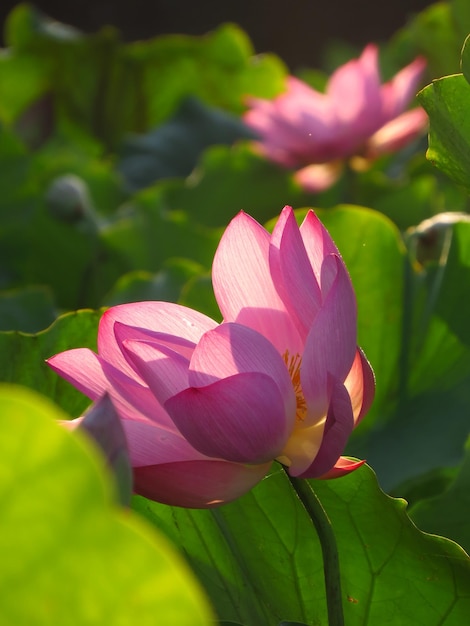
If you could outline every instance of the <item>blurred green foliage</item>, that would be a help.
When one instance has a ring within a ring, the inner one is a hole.
[[[2,563],[0,570],[0,592],[2,597],[1,624],[27,624],[34,625],[59,624],[120,625],[136,621],[142,625],[155,624],[155,614],[166,623],[181,626],[208,626],[212,621],[207,601],[186,565],[166,539],[132,513],[118,508],[114,502],[114,488],[95,447],[80,434],[68,432],[54,421],[68,417],[48,400],[20,386],[1,385],[0,390],[1,416],[0,492],[3,497],[0,536]]]
[[[234,25],[223,25],[203,37],[167,36],[125,45],[111,27],[89,36],[52,21],[27,4],[17,5],[6,24],[7,48],[0,53],[0,381],[24,385],[54,401],[71,417],[82,415],[90,401],[45,366],[45,358],[74,346],[95,349],[100,307],[147,299],[177,301],[220,319],[210,282],[211,262],[224,226],[242,209],[266,225],[289,203],[301,221],[308,206],[315,208],[340,249],[355,285],[359,314],[359,340],[376,371],[377,395],[373,408],[352,437],[347,452],[370,462],[383,489],[409,500],[411,516],[422,530],[446,534],[470,550],[468,448],[470,392],[470,221],[467,214],[470,164],[470,47],[465,44],[459,73],[460,49],[470,29],[470,8],[465,0],[434,4],[417,16],[382,50],[382,66],[387,77],[418,53],[427,56],[429,85],[418,96],[430,119],[429,149],[424,138],[393,156],[384,157],[360,171],[349,169],[330,190],[314,196],[300,189],[292,174],[256,155],[241,117],[246,95],[270,98],[282,91],[287,71],[281,60],[270,54],[255,55],[246,34]],[[289,619],[321,624],[325,617],[319,546],[297,501],[277,469],[250,494],[219,511],[178,511],[137,498],[133,505],[181,547],[208,592],[220,618],[255,626]],[[470,612],[470,575],[465,554],[452,543],[422,534],[410,522],[401,503],[382,494],[370,469],[365,467],[342,480],[314,484],[339,537],[347,624],[438,625],[461,626]],[[33,430],[39,441],[59,436],[42,422]],[[320,72],[305,70],[306,78],[317,85]],[[14,405],[7,392],[1,408]]]

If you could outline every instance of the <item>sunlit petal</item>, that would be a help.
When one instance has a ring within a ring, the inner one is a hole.
[[[86,348],[76,348],[55,355],[49,358],[46,362],[54,371],[60,375],[93,401],[97,400],[104,394],[108,387],[108,382],[103,372],[102,363],[100,357],[92,351]]]
[[[270,234],[252,218],[242,212],[233,219],[223,234],[214,258],[212,276],[215,295],[225,321],[234,321],[252,328],[265,336],[281,351],[288,346],[298,351],[301,346],[300,337],[273,283],[269,266],[269,248]]]
[[[172,397],[165,403],[165,407],[179,430],[188,441],[200,452],[209,456],[242,463],[263,463],[273,459],[279,454],[290,432],[289,423],[284,409],[283,398],[275,382],[267,374],[255,373],[243,373],[223,379],[206,387],[198,388],[189,388]]]
[[[355,422],[358,423],[371,407],[375,393],[375,380],[373,371],[369,363],[362,350],[358,347],[353,364],[344,384],[350,395]]]
[[[322,303],[320,287],[311,265],[302,237],[293,212],[290,207],[285,207],[282,212],[273,231],[270,244],[270,267],[276,289],[291,315],[297,322],[303,341],[306,338],[315,316],[318,312]],[[314,247],[316,242],[312,240],[309,244]]]
[[[368,158],[376,158],[382,155],[395,152],[423,133],[428,124],[428,117],[425,111],[421,107],[417,107],[398,116],[383,126],[371,136],[367,142],[365,156]]]
[[[188,376],[189,360],[167,347],[153,342],[127,340],[123,341],[123,349],[160,404],[164,404],[167,399],[188,387]]]
[[[330,479],[339,478],[348,474],[355,470],[364,465],[365,461],[354,461],[345,457],[340,457],[333,468],[324,474],[315,478],[322,479]]]
[[[333,388],[321,442],[318,452],[313,461],[299,476],[306,478],[310,478],[322,476],[328,472],[334,467],[338,460],[354,427],[354,421],[349,394],[344,386],[339,381],[335,381],[331,384]]]
[[[271,343],[261,335],[250,328],[235,324],[226,323],[203,335],[190,362],[188,378],[189,385],[195,387],[206,386],[220,379],[242,373],[263,373],[270,377],[276,384],[281,394],[286,414],[292,421],[295,411],[295,396],[290,376],[283,358]]]
[[[269,470],[271,463],[251,466],[217,460],[207,460],[166,463],[135,468],[134,473],[134,488],[137,493],[147,498],[172,506],[180,506],[190,508],[212,508],[236,499],[248,491],[261,480]]]
[[[137,328],[154,330],[183,338],[188,341],[196,343],[204,333],[217,325],[215,321],[196,311],[173,303],[151,301],[118,305],[107,310],[101,318],[98,333],[98,352],[105,360],[130,373],[131,369],[124,357],[116,340],[114,326],[116,322]]]
[[[329,394],[328,379],[331,374],[335,379],[344,381],[351,368],[356,354],[356,303],[354,294],[347,271],[340,259],[333,255],[329,256],[336,269],[336,276],[324,302],[322,307],[316,317],[306,341],[303,357],[301,373],[302,386],[308,408],[309,417],[313,422],[325,415],[329,402]]]

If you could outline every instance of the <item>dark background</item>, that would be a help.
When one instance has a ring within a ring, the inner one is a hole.
[[[322,51],[327,41],[341,40],[361,47],[370,41],[380,42],[387,39],[413,15],[431,4],[430,0],[295,0],[210,0],[203,2],[184,0],[80,0],[73,2],[54,0],[40,0],[34,5],[53,18],[72,25],[86,32],[94,32],[104,25],[111,24],[117,27],[125,40],[145,39],[165,33],[203,34],[224,22],[230,21],[238,24],[249,34],[257,52],[276,52],[293,70],[302,66],[313,67],[320,64]],[[18,2],[0,2],[0,19],[2,27],[6,16]]]

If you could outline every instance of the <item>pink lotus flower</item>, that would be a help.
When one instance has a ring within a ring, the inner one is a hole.
[[[427,126],[427,115],[421,107],[402,113],[415,94],[425,66],[425,60],[419,57],[398,73],[391,81],[381,85],[378,64],[378,48],[370,43],[360,57],[347,63],[336,70],[330,78],[325,93],[317,92],[305,83],[293,77],[287,78],[287,91],[273,100],[247,98],[247,104],[251,107],[244,117],[246,123],[260,135],[259,150],[269,159],[283,166],[291,168],[301,168],[296,175],[297,181],[309,191],[319,191],[333,184],[342,170],[339,162],[357,154],[371,160],[383,154],[396,151],[413,139]]]
[[[349,276],[333,240],[311,210],[299,229],[292,208],[285,207],[271,235],[253,219],[243,212],[234,218],[222,236],[213,264],[214,291],[225,321],[220,324],[189,308],[167,302],[140,302],[112,307],[103,314],[98,331],[98,355],[87,349],[75,349],[58,354],[47,361],[52,368],[96,402],[107,391],[122,419],[129,445],[136,492],[154,500],[187,507],[209,507],[236,499],[263,478],[275,458],[289,468],[291,475],[303,477],[338,477],[363,464],[340,457],[348,437],[372,402],[375,383],[370,365],[356,344],[356,302]]]

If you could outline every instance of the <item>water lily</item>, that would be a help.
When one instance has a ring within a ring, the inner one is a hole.
[[[271,234],[243,211],[235,217],[224,232],[213,262],[213,286],[224,319],[221,324],[190,308],[167,302],[140,302],[111,307],[101,318],[98,334],[98,354],[85,348],[69,350],[48,359],[51,367],[96,402],[107,391],[121,418],[129,443],[136,492],[154,500],[187,507],[210,507],[235,499],[252,488],[266,474],[275,458],[286,466],[293,476],[327,478],[339,476],[356,469],[362,462],[341,457],[349,434],[370,407],[374,393],[374,378],[369,364],[356,343],[356,301],[348,272],[333,241],[312,210],[299,228],[291,207],[284,208]]]
[[[288,77],[286,91],[271,101],[249,97],[246,102],[250,108],[244,116],[245,122],[261,136],[257,147],[267,158],[285,167],[299,169],[295,177],[307,190],[318,191],[327,188],[336,181],[341,172],[343,160],[356,155],[369,159],[398,150],[418,135],[427,126],[427,115],[421,107],[405,111],[416,92],[425,67],[425,60],[419,57],[399,72],[387,83],[381,85],[378,61],[378,49],[376,45],[368,44],[358,59],[352,60],[337,69],[329,79],[324,93],[315,90],[302,81],[292,76]]]

